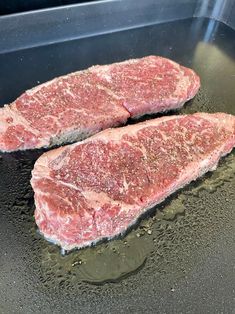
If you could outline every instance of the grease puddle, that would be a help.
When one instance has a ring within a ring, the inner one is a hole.
[[[114,282],[140,269],[144,264],[146,259],[152,248],[151,241],[144,237],[137,239],[136,233],[132,232],[122,240],[114,240],[110,242],[101,244],[96,247],[92,247],[77,251],[72,252],[67,255],[63,256],[59,252],[58,247],[52,246],[44,248],[42,263],[49,276],[54,271],[60,280],[65,280],[68,276],[75,280],[80,280],[95,284],[101,284],[109,281]]]

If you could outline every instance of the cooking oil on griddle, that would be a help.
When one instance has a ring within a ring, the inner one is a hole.
[[[108,243],[101,244],[94,247],[88,248],[78,251],[74,251],[64,256],[61,255],[58,247],[51,246],[50,249],[45,244],[42,254],[42,266],[46,274],[50,273],[53,277],[57,276],[60,282],[62,280],[83,281],[95,284],[101,284],[109,281],[114,282],[140,269],[144,264],[147,257],[151,250],[151,241],[144,237],[137,239],[135,233],[131,233],[123,240],[114,240]],[[53,265],[53,269],[49,266]]]

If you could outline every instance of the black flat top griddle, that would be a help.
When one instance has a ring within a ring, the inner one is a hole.
[[[58,247],[48,243],[38,234],[33,217],[34,208],[33,193],[29,183],[33,164],[42,151],[29,151],[0,155],[0,236],[1,244],[0,267],[0,313],[234,313],[235,305],[235,175],[235,157],[233,152],[221,161],[218,169],[186,187],[155,208],[125,237],[91,248],[62,256]],[[104,35],[12,52],[0,54],[0,101],[2,105],[11,102],[25,90],[60,75],[96,64],[104,64],[154,54],[168,57],[186,66],[192,67],[200,75],[202,86],[197,96],[191,101],[177,114],[201,111],[212,112],[220,111],[235,114],[235,31],[220,22],[204,18],[192,18]]]

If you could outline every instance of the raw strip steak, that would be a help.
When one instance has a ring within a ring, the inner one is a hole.
[[[41,232],[48,240],[52,241],[67,250],[87,246],[104,238],[111,238],[122,233],[131,225],[135,223],[138,217],[148,209],[161,202],[168,196],[185,185],[201,176],[208,171],[215,170],[220,158],[230,152],[235,144],[235,117],[224,113],[210,114],[199,113],[191,115],[173,116],[150,120],[145,122],[120,128],[106,130],[84,141],[53,150],[42,155],[35,164],[32,174],[31,183],[35,193],[35,220]]]
[[[128,118],[150,113],[163,111],[181,107],[184,103],[195,95],[200,85],[198,76],[190,69],[183,67],[172,61],[161,57],[150,56],[140,59],[136,59],[110,65],[92,67],[87,70],[77,72],[57,78],[27,91],[14,102],[0,109],[0,151],[9,151],[47,147],[72,142],[83,139],[104,129],[124,124]]]

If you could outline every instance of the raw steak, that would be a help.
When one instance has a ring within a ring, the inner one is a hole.
[[[122,233],[131,225],[148,209],[161,202],[168,196],[178,189],[201,176],[206,172],[215,169],[220,158],[230,152],[235,144],[235,116],[221,113],[214,114],[198,113],[193,115],[173,116],[150,120],[145,122],[120,128],[106,130],[84,141],[56,149],[42,155],[37,161],[33,170],[31,183],[35,193],[35,202],[36,206],[35,215],[36,222],[41,232],[48,240],[52,241],[67,250],[84,247],[104,238],[111,238]]]
[[[92,67],[87,70],[77,72],[57,78],[27,91],[11,104],[0,109],[0,150],[9,151],[47,147],[80,140],[109,127],[124,124],[129,117],[136,117],[144,114],[163,111],[181,107],[184,103],[195,95],[200,85],[199,78],[193,71],[165,58],[152,56],[136,59],[110,65]]]

